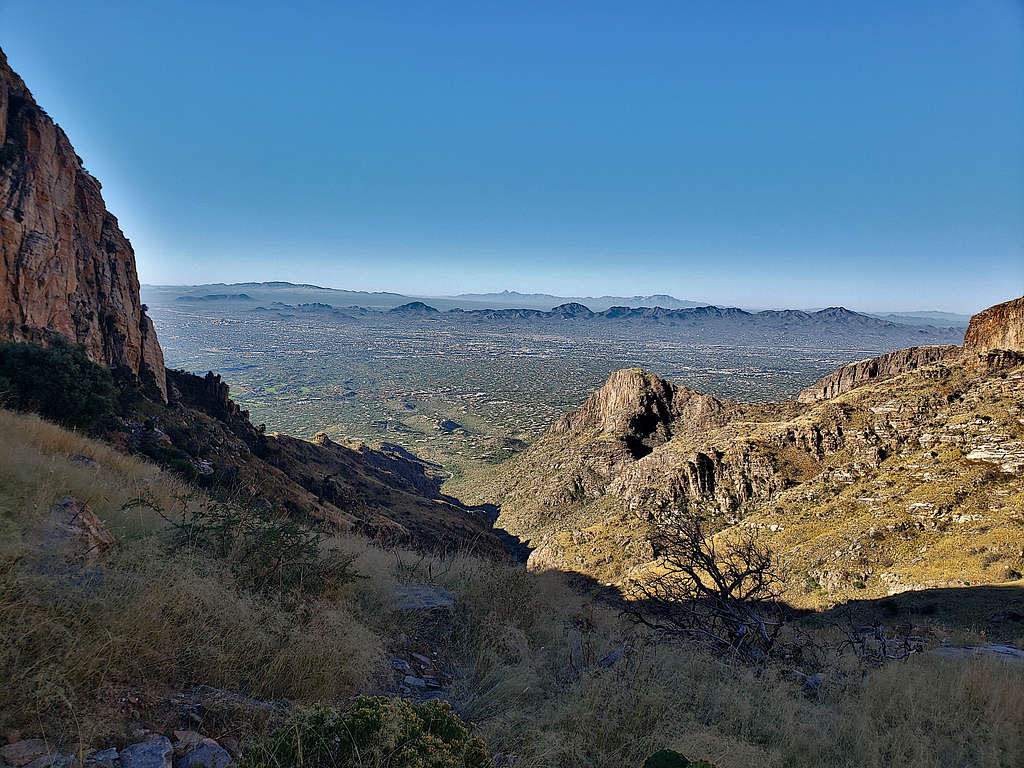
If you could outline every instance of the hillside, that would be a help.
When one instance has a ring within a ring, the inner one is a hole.
[[[1020,525],[1024,515],[1024,417],[1024,353],[988,348],[1014,336],[1004,328],[986,341],[971,333],[966,348],[938,348],[939,354],[891,356],[858,364],[863,376],[849,386],[831,385],[836,373],[811,389],[822,396],[775,404],[740,404],[700,394],[636,370],[619,371],[577,411],[566,415],[524,453],[479,479],[453,488],[467,498],[501,505],[498,524],[530,541],[532,567],[572,570],[609,582],[640,574],[656,557],[649,540],[649,526],[684,509],[707,515],[726,534],[737,526],[759,529],[788,563],[790,593],[797,602],[828,602],[860,596],[880,596],[921,587],[1012,582],[1021,578]]]
[[[712,759],[719,768],[868,765],[930,768],[945,759],[986,768],[1000,768],[1022,749],[1018,716],[1024,704],[1024,667],[981,658],[949,659],[930,653],[867,673],[841,654],[815,661],[827,681],[820,696],[808,696],[789,668],[733,669],[700,651],[663,643],[623,619],[617,610],[572,588],[565,573],[530,574],[520,566],[465,555],[426,555],[399,548],[385,549],[358,535],[330,535],[320,540],[318,564],[341,555],[355,580],[316,581],[299,590],[285,582],[254,589],[261,561],[243,546],[225,556],[204,544],[198,527],[185,539],[173,526],[182,510],[194,516],[213,509],[176,475],[37,418],[0,410],[0,666],[5,684],[0,691],[1,756],[23,762],[28,753],[67,766],[98,767],[97,760],[120,759],[125,766],[142,744],[160,744],[179,761],[202,738],[231,753],[252,755],[265,736],[315,705],[345,707],[357,693],[415,701],[441,695],[484,738],[496,768],[552,768],[564,765],[639,766],[653,751],[667,747]],[[908,603],[904,615],[931,646],[976,640],[975,617],[1008,610],[1010,595],[930,592],[923,610]],[[455,601],[453,610],[411,610],[399,600],[409,589],[443,590]],[[87,501],[78,515],[88,522],[89,538],[67,537],[61,515],[70,498]],[[419,693],[404,682],[424,657],[440,673],[442,686]],[[990,639],[1015,639],[1013,624],[990,626]],[[809,625],[825,648],[838,648],[838,638]],[[170,513],[169,519],[132,501],[141,496]],[[252,509],[230,508],[239,521],[253,522]]]
[[[281,514],[326,523],[338,530],[354,530],[388,541],[426,547],[474,548],[500,557],[506,545],[491,531],[491,517],[440,494],[440,469],[403,451],[344,445],[328,441],[308,442],[282,435],[264,435],[230,399],[227,385],[211,373],[204,378],[182,371],[166,371],[161,346],[141,299],[134,252],[102,200],[99,182],[87,173],[63,131],[44,113],[0,50],[0,280],[10,288],[0,296],[0,341],[49,343],[57,335],[82,346],[91,360],[110,369],[120,390],[116,421],[106,429],[106,436],[124,450],[149,457],[197,481],[215,495],[255,499]],[[287,284],[244,284],[256,296],[260,290],[288,288],[300,295],[322,295],[325,289]],[[243,291],[204,294],[201,301],[252,301]]]

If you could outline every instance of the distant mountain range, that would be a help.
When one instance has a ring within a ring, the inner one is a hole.
[[[790,345],[811,348],[846,348],[884,351],[912,346],[952,344],[961,340],[964,327],[953,322],[940,327],[922,323],[920,317],[957,318],[946,313],[920,314],[903,323],[904,314],[892,313],[892,319],[860,313],[839,306],[812,311],[789,309],[751,312],[740,308],[698,305],[669,297],[602,297],[594,307],[580,301],[567,301],[548,307],[543,305],[558,298],[548,294],[474,294],[446,299],[420,299],[395,293],[366,293],[284,283],[247,283],[192,286],[142,286],[142,300],[155,310],[185,311],[269,320],[315,322],[330,324],[404,324],[439,323],[457,327],[523,333],[543,332],[568,337],[574,336],[621,338],[626,335],[639,339],[673,339],[712,345]],[[672,307],[638,305],[640,301],[691,305]],[[603,307],[612,298],[625,303]],[[491,306],[502,302],[519,306]],[[542,307],[522,306],[532,301]]]
[[[482,304],[495,309],[510,308],[543,309],[547,310],[560,305],[573,303],[585,305],[593,311],[600,312],[615,306],[644,307],[674,309],[705,306],[709,303],[681,299],[665,294],[626,297],[620,296],[580,297],[567,297],[541,293],[521,293],[509,290],[493,293],[467,293],[457,295],[449,299],[476,304]]]
[[[388,310],[417,302],[441,311],[460,309],[467,311],[482,310],[535,310],[564,313],[562,308],[568,305],[579,305],[594,313],[602,313],[621,307],[672,310],[717,306],[710,303],[677,298],[666,294],[634,296],[567,297],[544,293],[522,293],[510,290],[488,293],[467,293],[442,297],[411,296],[392,292],[353,291],[279,281],[271,282],[220,283],[189,286],[142,285],[142,298],[147,304],[165,305],[171,302],[182,304],[213,304],[225,302],[238,302],[252,305],[291,304],[325,304],[338,308],[352,309],[356,307],[374,310]],[[896,311],[880,313],[862,313],[866,316],[901,325],[965,329],[969,320],[968,315],[939,311]],[[767,310],[767,312],[802,312],[810,316],[824,310]],[[759,311],[740,309],[748,314],[761,315]]]
[[[970,320],[969,315],[938,311],[917,311],[911,312],[870,313],[872,316],[898,323],[913,325],[923,325],[959,327],[966,328]]]

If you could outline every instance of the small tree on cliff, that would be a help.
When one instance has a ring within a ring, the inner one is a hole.
[[[659,575],[636,582],[630,589],[631,604],[630,613],[636,620],[664,634],[709,644],[720,652],[751,663],[766,660],[776,647],[784,620],[784,612],[777,599],[779,585],[774,552],[752,532],[746,529],[719,542],[710,534],[705,520],[694,514],[679,514],[660,523],[652,530],[651,541],[658,559]]]
[[[71,344],[62,337],[56,335],[47,347],[32,343],[0,343],[0,405],[18,410],[35,412],[47,419],[67,426],[93,431],[113,412],[115,393],[112,376],[109,370],[89,360],[83,348]]]

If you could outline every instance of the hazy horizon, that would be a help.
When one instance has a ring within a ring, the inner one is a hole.
[[[0,43],[43,107],[63,126],[136,249],[140,278],[152,284],[286,280],[422,296],[512,290],[570,296],[658,294],[745,307],[845,306],[871,312],[944,310],[966,314],[1024,293],[1024,9],[1013,1],[862,3],[843,8],[802,1],[778,5],[641,3],[625,11],[606,3],[489,6],[455,1],[433,9],[398,3],[177,3],[173,9],[115,0],[101,6],[0,0]],[[95,45],[116,29],[117,45]]]
[[[454,299],[463,296],[498,296],[505,294],[528,296],[550,296],[557,299],[575,299],[628,298],[664,295],[680,300],[696,302],[702,305],[725,307],[736,307],[750,311],[759,311],[775,309],[801,309],[807,311],[816,311],[823,308],[842,306],[855,311],[875,313],[921,313],[936,312],[968,316],[986,307],[980,307],[969,312],[961,312],[936,306],[927,307],[884,307],[875,309],[828,302],[805,306],[787,305],[743,305],[697,296],[667,294],[663,291],[652,293],[636,293],[628,291],[586,295],[579,293],[559,293],[543,290],[521,290],[504,288],[495,290],[463,291],[456,293],[436,293],[432,294],[360,288],[349,286],[330,286],[310,281],[256,280],[233,280],[208,283],[159,283],[141,282],[142,288],[195,288],[199,286],[222,286],[229,288],[234,286],[261,285],[280,283],[337,291],[372,294],[394,294],[413,299]],[[1009,295],[1005,301],[1018,297]]]

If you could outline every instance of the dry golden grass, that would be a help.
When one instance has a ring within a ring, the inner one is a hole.
[[[15,727],[65,744],[79,740],[102,747],[123,737],[129,712],[119,702],[129,690],[152,704],[190,685],[208,684],[263,698],[288,698],[304,703],[341,701],[358,692],[379,691],[387,652],[434,649],[457,673],[449,697],[495,751],[518,754],[517,768],[638,766],[654,750],[665,747],[712,759],[723,768],[758,766],[967,766],[993,768],[1020,764],[1024,749],[1024,667],[982,660],[956,661],[924,656],[867,673],[846,659],[832,657],[819,701],[801,695],[796,677],[788,669],[732,669],[694,649],[654,642],[606,605],[572,589],[562,573],[532,574],[521,568],[466,556],[420,559],[412,553],[385,551],[356,536],[337,537],[329,546],[357,555],[354,568],[365,577],[329,596],[296,602],[241,590],[224,562],[197,551],[168,549],[162,521],[147,511],[123,512],[122,503],[143,493],[169,504],[184,486],[154,467],[30,417],[0,412],[0,523],[3,533],[0,598],[0,729]],[[27,545],[21,535],[68,493],[84,499],[118,536],[118,550],[90,569],[40,573],[13,564]],[[392,610],[394,587],[405,580],[432,584],[455,592],[458,604],[452,621],[438,623]],[[628,644],[636,649],[608,668],[595,662]],[[74,453],[98,460],[99,470],[72,461]],[[159,708],[151,705],[141,716],[156,727]]]

